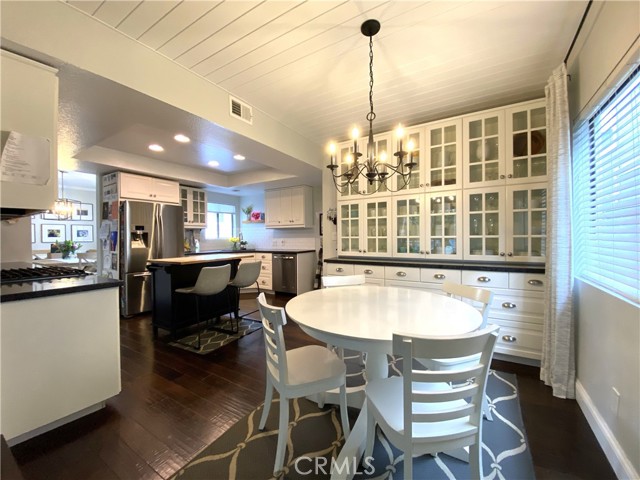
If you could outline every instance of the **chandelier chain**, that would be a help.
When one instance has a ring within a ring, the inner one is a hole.
[[[374,110],[373,101],[373,88],[374,84],[373,67],[373,36],[371,36],[369,43],[369,72],[370,76],[369,87],[369,95],[370,111],[367,115],[367,119],[371,124],[376,117]]]

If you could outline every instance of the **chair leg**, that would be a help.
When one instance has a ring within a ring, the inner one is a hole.
[[[482,477],[482,462],[480,440],[478,439],[474,444],[469,447],[469,454],[470,478],[476,480],[480,480]]]
[[[252,319],[252,318],[247,318],[249,315],[250,315],[259,311],[258,309],[257,309],[238,317],[241,319],[245,319],[245,318],[251,321],[257,322],[261,322],[261,320]],[[257,296],[259,296],[261,292],[260,287],[258,281],[254,282],[256,283],[258,294]],[[238,304],[239,302],[239,295],[240,291],[238,288]]]
[[[262,414],[261,419],[259,425],[259,431],[264,429],[271,405],[273,396],[273,387],[269,378],[267,376],[265,395],[264,405]]]
[[[344,433],[345,443],[350,433],[350,428],[348,416],[347,402],[346,391],[346,377],[345,379],[345,383],[340,386],[339,393],[340,398],[339,402],[340,404],[340,408],[341,420]]]
[[[364,457],[371,457],[373,452],[374,442],[375,444],[376,423],[375,418],[369,408],[367,408],[367,416],[366,439]]]
[[[280,395],[280,408],[279,425],[277,446],[276,455],[274,466],[274,476],[278,477],[277,474],[283,467],[287,441],[288,433],[289,405],[289,399]]]
[[[411,449],[405,450],[404,455],[404,480],[413,480],[413,453]]]
[[[493,417],[492,414],[486,394],[483,398],[483,403],[482,410],[484,418],[489,421],[493,421]]]

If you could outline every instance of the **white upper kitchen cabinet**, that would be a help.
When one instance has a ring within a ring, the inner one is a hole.
[[[338,202],[338,251],[340,255],[377,256],[391,256],[390,230],[389,226],[391,210],[391,197],[371,198],[364,200]]]
[[[294,187],[270,190],[265,190],[265,228],[307,228],[313,226],[313,205],[312,188],[309,186],[304,185]]]
[[[508,184],[519,184],[533,182],[547,182],[546,107],[544,99],[517,106],[507,109],[505,114],[507,135],[506,140],[507,155],[506,174]]]
[[[185,228],[206,228],[206,216],[207,212],[206,193],[204,189],[195,188],[184,186],[180,186],[180,192],[181,202],[184,212],[184,224]]]
[[[123,172],[119,172],[118,178],[119,186],[119,196],[123,199],[127,199],[142,200],[165,203],[180,204],[180,188],[178,182],[169,180],[132,174]]]
[[[463,118],[464,162],[464,188],[470,188],[503,185],[505,178],[504,117],[504,110],[497,110],[469,116]]]

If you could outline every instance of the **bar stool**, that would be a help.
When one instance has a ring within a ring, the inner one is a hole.
[[[241,263],[235,276],[229,285],[236,288],[236,318],[243,319],[258,311],[258,309],[240,316],[239,313],[240,289],[250,287],[255,283],[258,291],[258,296],[261,292],[258,280],[261,270],[261,260],[256,262],[245,262]],[[248,319],[259,323],[262,320],[256,320],[250,318]]]
[[[175,289],[175,293],[190,295],[194,295],[196,308],[196,323],[200,323],[200,312],[199,304],[200,297],[212,296],[224,291],[227,287],[230,279],[231,265],[227,264],[219,267],[206,267],[202,268],[198,276],[196,283],[193,287],[188,287]],[[237,333],[237,318],[235,331],[217,328],[215,330],[231,334]],[[197,350],[201,349],[201,332],[198,330],[198,337]],[[208,322],[208,317],[205,321],[205,329],[207,328]],[[230,304],[227,290],[227,299],[229,306]],[[233,329],[233,322],[231,319],[232,325]]]

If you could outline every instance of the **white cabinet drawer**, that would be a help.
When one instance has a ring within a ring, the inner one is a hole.
[[[271,264],[272,262],[272,254],[270,253],[256,253],[255,256],[255,260],[258,261],[262,261],[263,264],[267,263]]]
[[[478,271],[471,270],[462,272],[462,284],[490,289],[495,288],[508,288],[509,284],[509,274],[506,272]]]
[[[384,269],[385,275],[385,279],[390,280],[396,280],[407,281],[420,282],[420,269],[411,267],[390,267],[386,266]]]
[[[491,307],[491,315],[501,314],[520,315],[526,314],[543,317],[544,313],[545,306],[543,293],[520,294],[510,291],[496,291],[494,297]]]
[[[496,352],[536,359],[540,359],[542,347],[542,336],[541,332],[531,330],[507,328],[501,326],[498,336],[496,347]]]
[[[325,275],[354,275],[355,273],[354,264],[326,264]]]
[[[270,290],[272,289],[272,279],[271,275],[265,276],[261,275],[258,279],[258,283],[259,283],[261,289],[265,289]]]
[[[438,269],[430,268],[420,268],[420,278],[422,282],[441,284],[447,281],[449,281],[460,284],[462,280],[462,272],[458,270]]]
[[[261,267],[260,276],[267,275],[267,276],[271,276],[272,272],[272,263],[268,262],[262,262]]]
[[[544,292],[545,290],[546,278],[544,274],[516,273],[509,273],[509,288]]]
[[[354,265],[354,272],[356,275],[363,274],[365,275],[366,279],[384,279],[384,266],[360,265]]]

